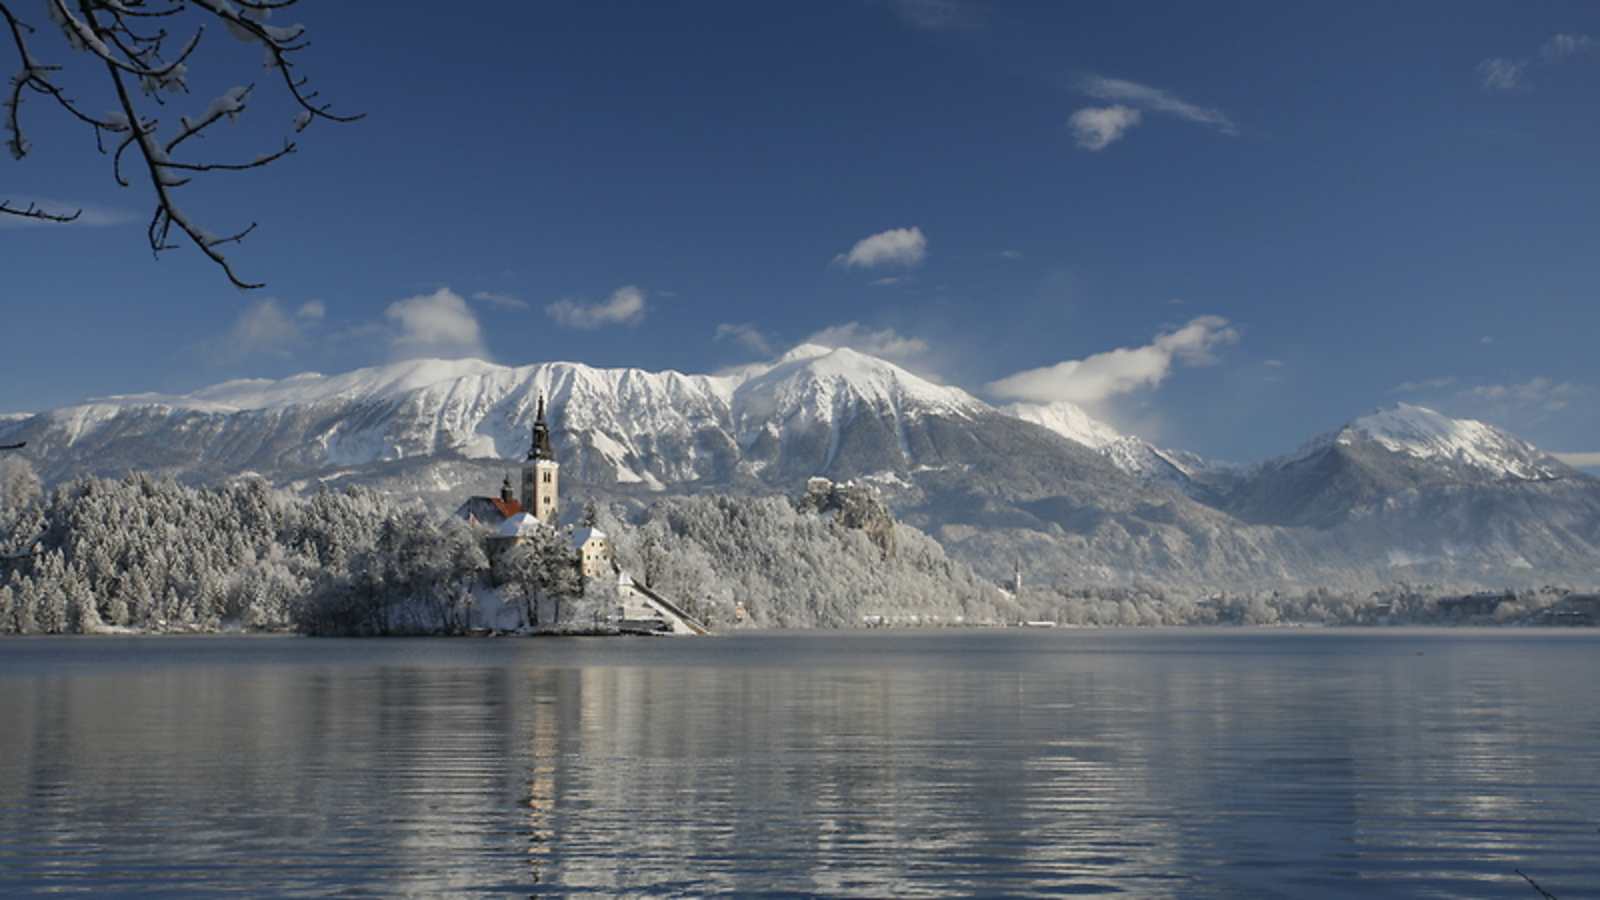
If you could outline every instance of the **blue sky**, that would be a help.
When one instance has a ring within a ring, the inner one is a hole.
[[[758,358],[813,336],[876,351],[987,398],[1075,399],[1120,426],[1166,443],[1230,459],[1262,458],[1375,407],[1404,400],[1505,425],[1555,451],[1600,451],[1595,337],[1600,321],[1600,8],[1591,3],[1229,4],[1087,4],[864,0],[819,4],[469,4],[458,8],[396,0],[381,19],[358,5],[306,0],[291,12],[315,40],[300,62],[329,99],[368,118],[350,126],[312,125],[295,154],[265,171],[211,177],[183,191],[192,214],[219,232],[255,221],[261,226],[230,258],[267,288],[244,295],[189,247],[152,259],[144,239],[149,187],[117,188],[88,131],[35,101],[24,116],[35,152],[19,163],[0,158],[0,197],[87,206],[90,224],[0,227],[4,327],[0,410],[32,410],[106,393],[190,389],[230,377],[342,370],[423,353],[482,353],[504,364],[553,359],[705,372]],[[220,157],[275,149],[292,111],[263,78],[251,110],[205,147]],[[256,58],[217,36],[194,62],[193,90],[166,117],[261,74]],[[41,28],[38,55],[83,64]],[[82,81],[77,95],[110,107],[96,81]]]

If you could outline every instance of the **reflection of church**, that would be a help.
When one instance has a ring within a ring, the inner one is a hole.
[[[560,465],[551,443],[551,432],[546,419],[545,401],[541,395],[533,428],[531,445],[521,471],[521,494],[515,496],[509,474],[503,481],[499,497],[471,496],[457,511],[458,517],[488,530],[487,544],[491,557],[542,531],[556,531],[559,514]],[[598,527],[586,526],[571,532],[567,537],[588,592],[591,583],[615,579],[617,604],[606,616],[614,625],[642,630],[705,634],[707,630],[666,598],[636,582],[616,564],[610,537]]]

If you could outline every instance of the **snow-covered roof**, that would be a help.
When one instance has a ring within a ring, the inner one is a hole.
[[[572,535],[572,544],[576,547],[581,547],[589,541],[593,539],[605,540],[609,536],[602,530],[595,527],[583,527],[575,531]]]
[[[501,524],[497,531],[498,536],[506,538],[526,537],[548,527],[541,520],[523,511],[511,517]]]

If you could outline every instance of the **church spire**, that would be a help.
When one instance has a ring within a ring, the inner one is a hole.
[[[554,461],[555,457],[550,442],[549,428],[545,416],[545,398],[541,392],[538,403],[536,418],[532,428],[532,440],[528,456],[529,460],[543,459]]]

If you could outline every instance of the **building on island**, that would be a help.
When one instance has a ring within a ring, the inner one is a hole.
[[[615,565],[609,537],[603,530],[592,526],[585,526],[574,532],[571,537],[571,543],[578,555],[581,573],[585,579],[608,577],[612,574]]]
[[[510,476],[506,475],[498,497],[476,496],[468,498],[457,510],[457,516],[486,530],[485,542],[491,558],[542,532],[558,532],[560,465],[553,448],[544,397],[540,396],[529,451],[521,469],[521,496],[514,495]],[[606,532],[589,524],[573,531],[566,537],[586,591],[611,591],[614,584],[616,603],[605,613],[610,624],[626,631],[645,631],[678,634],[707,634],[707,629],[670,600],[636,581],[616,563],[612,540]]]
[[[529,450],[521,472],[521,497],[513,494],[511,479],[507,474],[498,497],[476,496],[468,498],[457,511],[457,516],[471,523],[492,529],[503,536],[502,525],[522,514],[552,527],[556,525],[559,507],[559,463],[552,448],[545,410],[545,400],[540,396]]]
[[[496,497],[482,496],[471,497],[457,510],[457,516],[471,523],[487,527],[496,526],[523,512],[523,505],[516,499],[509,474],[503,481],[500,495]]]

